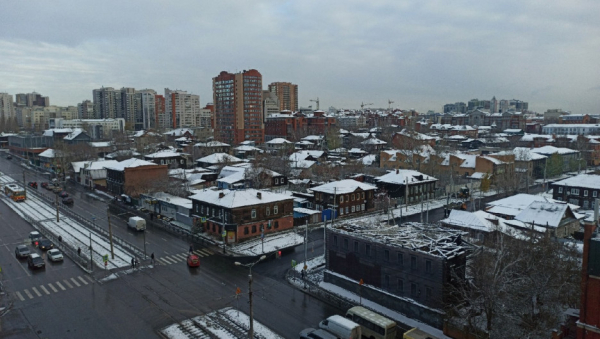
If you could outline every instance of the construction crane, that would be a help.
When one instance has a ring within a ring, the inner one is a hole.
[[[388,101],[389,107],[387,108],[391,109],[391,104],[395,102],[393,100],[392,102],[389,98]]]
[[[312,99],[309,101],[314,102],[316,103],[316,110],[319,110],[319,99],[318,96],[316,100],[312,100]]]
[[[363,110],[364,106],[373,105],[373,103],[366,103],[366,105],[363,101],[361,104],[361,110]]]

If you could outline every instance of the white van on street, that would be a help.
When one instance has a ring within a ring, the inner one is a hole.
[[[319,323],[319,327],[340,337],[346,339],[361,339],[361,326],[353,321],[339,315],[333,315]]]
[[[128,226],[129,227],[134,229],[138,231],[142,231],[146,229],[146,220],[140,217],[134,216],[135,217],[130,217],[127,224]]]

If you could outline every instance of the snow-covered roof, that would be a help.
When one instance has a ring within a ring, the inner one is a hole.
[[[283,138],[275,138],[267,142],[265,143],[267,144],[291,144],[293,143]]]
[[[293,198],[287,195],[266,191],[262,191],[254,189],[247,189],[245,190],[237,190],[233,191],[227,190],[220,190],[216,191],[212,190],[204,190],[197,194],[191,196],[190,199],[215,205],[226,208],[236,208],[240,207],[265,204],[269,203],[291,201]],[[257,197],[260,192],[261,198]],[[220,197],[221,193],[224,196]]]
[[[486,156],[481,156],[482,159],[485,159],[492,162],[493,163],[497,165],[503,164],[504,162],[498,159],[492,157]]]
[[[215,153],[213,154],[212,154],[196,160],[198,162],[214,164],[217,164],[229,162],[233,163],[238,162],[242,162],[242,159],[232,156],[226,153]]]
[[[476,166],[476,160],[477,156],[476,155],[466,154],[453,154],[457,157],[464,160],[459,167],[464,168],[475,168]]]
[[[179,153],[172,150],[162,150],[164,151],[160,151],[150,154],[144,156],[147,158],[158,159],[162,158],[166,158],[179,157],[184,155],[184,153]]]
[[[376,138],[371,138],[366,140],[362,142],[361,143],[361,144],[366,145],[384,145],[388,143],[384,141]]]
[[[231,146],[229,144],[218,141],[209,141],[211,142],[201,143],[196,143],[195,146],[200,147],[227,147]]]
[[[377,157],[376,155],[370,154],[371,155],[367,155],[359,159],[360,160],[358,161],[367,166],[371,166],[372,164],[376,162]]]
[[[458,226],[484,232],[492,232],[497,226],[490,220],[499,220],[500,218],[484,211],[480,211],[472,212],[460,210],[454,210],[454,209],[450,211],[450,215],[445,219],[441,220],[442,223]]]
[[[62,139],[67,140],[73,140],[81,134],[84,133],[83,129],[78,128],[74,128],[72,132],[67,135]]]
[[[113,144],[110,142],[89,142],[89,145],[92,147],[98,147],[96,148],[105,147],[109,147]]]
[[[532,152],[546,155],[558,153],[559,154],[567,154],[578,153],[578,151],[567,148],[563,148],[551,146],[547,145],[542,147],[534,148],[531,150]]]
[[[54,136],[55,133],[62,134],[67,134],[72,132],[73,130],[70,128],[55,128],[53,129],[49,129],[44,131],[43,136],[50,136],[50,137]]]
[[[289,156],[289,160],[293,162],[300,161],[304,160],[311,156],[314,158],[319,158],[324,155],[325,151],[306,150],[302,150],[294,153]]]
[[[184,135],[187,131],[188,132],[192,135],[194,135],[194,131],[192,129],[184,128],[178,128],[167,132],[163,133],[164,135],[173,136],[179,137]]]
[[[579,175],[562,180],[553,183],[553,185],[558,186],[577,187],[581,187],[593,189],[600,189],[600,175],[588,174],[581,174]]]
[[[257,151],[261,153],[264,151],[262,149],[253,146],[247,145],[242,145],[240,146],[234,148],[234,149],[239,152],[246,152]]]
[[[517,147],[510,151],[503,151],[491,154],[494,155],[514,155],[516,161],[526,161],[541,160],[547,158],[547,157],[541,154],[533,152],[529,148],[521,147]]]
[[[158,200],[164,201],[171,204],[175,205],[180,206],[187,209],[192,209],[193,203],[191,199],[184,198],[172,195],[167,193],[162,192],[159,192],[151,194],[152,197]]]
[[[369,153],[359,148],[350,148],[352,149],[348,150],[348,153],[357,153],[362,154]]]
[[[124,160],[115,164],[110,166],[106,166],[105,168],[119,171],[123,171],[126,168],[131,168],[143,166],[157,166],[156,164],[151,162],[135,158],[131,158],[131,159]]]
[[[294,212],[310,215],[314,214],[318,214],[322,213],[318,210],[315,210],[306,208],[298,207],[294,207]]]
[[[385,183],[401,185],[406,185],[406,179],[408,178],[409,185],[427,182],[433,182],[439,180],[435,178],[417,171],[404,169],[399,169],[390,172],[386,174],[375,178],[377,181]],[[422,176],[422,180],[417,179]]]
[[[515,216],[515,219],[527,224],[534,224],[544,226],[558,227],[566,211],[569,207],[565,204],[560,204],[549,202],[536,201],[528,205],[525,209]]]
[[[81,161],[79,162],[71,162],[71,165],[75,173],[79,173],[81,168],[83,168],[91,162],[89,161]]]
[[[99,170],[116,165],[120,162],[113,160],[102,160],[100,161],[89,161],[88,164],[84,165],[85,170],[86,169],[93,170]]]
[[[302,140],[313,141],[319,141],[323,139],[325,137],[321,135],[310,135],[303,138],[302,139]]]
[[[345,180],[336,181],[332,182],[312,188],[313,191],[331,194],[343,194],[355,192],[357,189],[368,190],[375,190],[376,188],[375,186],[350,179],[343,179]]]
[[[54,149],[49,148],[42,152],[37,155],[40,157],[49,158],[53,158],[55,157],[55,153]]]
[[[487,203],[488,208],[486,209],[489,213],[513,216],[513,217],[517,215],[528,206],[534,202],[543,202],[545,203],[554,201],[541,196],[521,193],[516,195],[497,200]]]
[[[132,150],[119,150],[117,151],[116,151],[106,155],[107,158],[122,156],[137,156],[141,154],[137,152]]]

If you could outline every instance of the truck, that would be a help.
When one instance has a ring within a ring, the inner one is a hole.
[[[128,226],[129,227],[134,229],[138,231],[142,231],[146,229],[146,220],[140,217],[134,216],[135,217],[130,217],[127,224]]]

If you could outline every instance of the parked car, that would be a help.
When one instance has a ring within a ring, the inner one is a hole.
[[[62,199],[62,203],[68,205],[70,205],[74,203],[74,201],[72,197],[66,197]]]
[[[39,242],[39,246],[38,244],[39,249],[44,250],[48,250],[53,248],[53,244],[50,240],[46,239],[41,239]]]
[[[28,182],[28,186],[29,186],[36,189],[38,188],[38,186],[37,182],[33,181],[32,182]]]
[[[63,261],[64,258],[62,253],[57,249],[51,249],[47,251],[47,256],[49,260],[55,262],[59,261]]]
[[[6,159],[11,160],[13,158],[12,155],[8,155],[6,158]]]
[[[200,263],[199,256],[194,254],[189,254],[187,258],[187,265],[190,267],[199,267],[200,265]]]
[[[28,265],[30,269],[41,268],[45,268],[45,263],[43,259],[41,256],[35,253],[33,253],[29,255],[28,260]]]
[[[54,186],[53,188],[52,186],[52,191],[55,193],[59,193],[63,191],[62,187],[58,186]]]
[[[61,198],[65,198],[69,196],[69,194],[65,191],[61,191],[59,194],[59,195]]]
[[[29,233],[29,238],[31,241],[31,243],[37,246],[36,242],[38,242],[42,237],[40,233],[36,231],[33,231]]]
[[[339,337],[333,334],[322,329],[307,328],[302,331],[299,333],[300,339],[340,339]]]
[[[41,187],[46,189],[50,189],[49,184],[48,182],[42,182],[41,185]]]
[[[18,245],[15,250],[15,254],[17,258],[27,258],[31,253],[29,249],[26,245]]]

